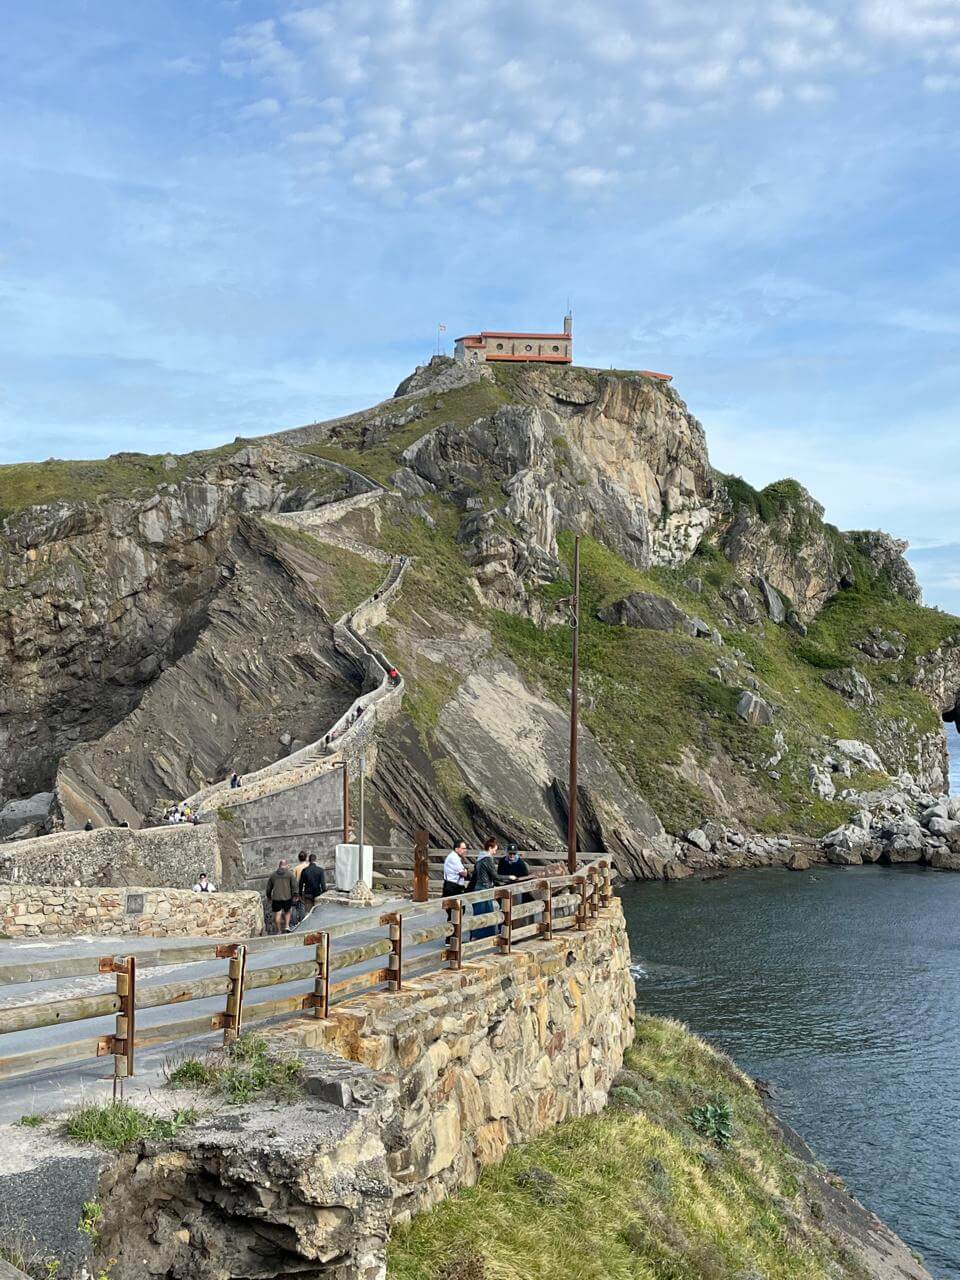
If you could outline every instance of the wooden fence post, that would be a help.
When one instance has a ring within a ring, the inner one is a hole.
[[[429,897],[429,833],[425,830],[418,830],[415,835],[415,841],[413,853],[414,867],[413,894],[413,902],[418,903],[426,902]]]
[[[387,913],[381,917],[381,925],[386,924],[388,928],[388,934],[391,945],[391,951],[388,958],[388,968],[390,973],[389,986],[392,993],[400,992],[402,988],[403,944],[402,913]]]
[[[576,930],[581,931],[586,930],[588,914],[588,885],[586,876],[580,875],[575,878],[574,885],[575,889],[579,891],[579,896],[576,908]]]
[[[446,957],[449,968],[457,970],[462,969],[462,929],[463,913],[462,904],[458,897],[447,899],[446,911],[451,928],[446,950]]]
[[[223,1044],[230,1045],[241,1035],[246,963],[246,947],[240,943],[223,948],[224,954],[229,957],[228,974],[229,982],[223,1026]]]
[[[602,886],[601,891],[601,906],[605,908],[611,905],[613,895],[612,884],[611,869],[609,861],[603,860],[600,864],[600,873]]]
[[[551,940],[553,936],[553,914],[552,887],[549,881],[544,881],[541,886],[545,890],[543,919],[540,927],[542,936],[544,940]]]
[[[513,894],[509,889],[498,889],[495,894],[495,901],[499,903],[503,915],[503,919],[497,937],[497,944],[499,951],[503,954],[510,954],[512,949],[512,916]]]

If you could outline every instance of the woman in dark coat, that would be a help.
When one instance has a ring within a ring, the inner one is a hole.
[[[498,845],[496,839],[490,838],[486,842],[483,850],[477,858],[467,889],[467,893],[502,886],[505,882],[497,873],[495,861]],[[472,903],[472,911],[475,916],[491,913],[496,905],[491,898]],[[496,925],[471,929],[471,941],[493,936],[496,931]]]

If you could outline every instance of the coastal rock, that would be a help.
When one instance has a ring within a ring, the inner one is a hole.
[[[783,599],[774,587],[765,578],[760,577],[758,583],[769,617],[776,624],[781,624],[786,621],[787,612]]]
[[[856,668],[846,667],[825,673],[821,678],[823,683],[855,705],[862,706],[872,706],[875,701],[874,691],[868,681]]]
[[[641,591],[632,593],[599,611],[598,618],[613,625],[622,625],[668,632],[683,629],[692,621],[669,599],[650,592]]]
[[[833,743],[834,747],[860,769],[870,772],[881,773],[885,772],[883,764],[875,750],[868,744],[858,740],[848,739],[840,739]]]
[[[748,591],[741,584],[733,583],[724,590],[722,594],[724,599],[728,601],[739,619],[744,622],[752,625],[760,622],[760,615],[754,602]]]
[[[685,838],[688,843],[705,853],[711,852],[711,841],[702,829],[695,829],[687,833]]]
[[[860,865],[863,860],[861,853],[857,850],[843,848],[836,846],[831,846],[825,850],[827,859],[831,864],[845,866]]]
[[[805,871],[810,869],[811,865],[810,859],[803,852],[795,851],[790,855],[785,864],[787,868],[793,871]]]
[[[913,570],[905,556],[909,544],[882,531],[846,531],[842,537],[864,556],[897,594],[917,605],[922,603],[922,593]]]
[[[929,855],[927,861],[932,868],[939,870],[960,871],[960,847],[936,848]]]
[[[749,690],[743,690],[736,704],[736,714],[747,723],[757,726],[770,725],[773,720],[773,710],[765,700]]]

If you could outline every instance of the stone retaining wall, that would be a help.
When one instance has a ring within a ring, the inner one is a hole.
[[[188,888],[196,882],[201,871],[206,871],[216,884],[233,884],[235,869],[225,865],[217,825],[184,825],[137,829],[105,827],[88,832],[60,832],[14,843],[7,847],[13,858],[17,880],[62,886],[76,881],[86,885],[100,886],[132,884]]]
[[[81,934],[168,937],[255,937],[263,932],[263,903],[259,894],[249,891],[207,894],[184,890],[148,887],[108,888],[16,884],[0,886],[0,932],[9,937],[70,936]]]

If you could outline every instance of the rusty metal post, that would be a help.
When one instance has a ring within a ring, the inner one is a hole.
[[[446,900],[446,910],[451,929],[446,948],[446,957],[449,968],[457,970],[462,969],[462,931],[463,909],[459,898],[455,897]]]
[[[543,919],[541,925],[541,935],[544,940],[551,940],[553,936],[553,900],[552,887],[549,881],[544,881],[541,887],[545,890]]]
[[[497,937],[497,945],[501,954],[510,954],[512,949],[512,917],[513,895],[509,889],[500,889],[495,892],[495,900],[500,906],[503,917]]]
[[[589,909],[588,902],[588,885],[586,876],[577,876],[574,880],[574,888],[579,891],[579,897],[576,908],[576,922],[575,926],[578,931],[586,930]]]
[[[223,1044],[228,1045],[234,1042],[242,1032],[243,999],[245,984],[246,958],[246,947],[239,943],[223,949],[229,958],[228,973],[229,982],[223,1026]]]
[[[572,875],[577,869],[578,776],[578,729],[579,701],[578,694],[579,672],[580,576],[580,538],[576,535],[574,545],[574,575],[571,620],[572,638],[570,729],[568,795],[568,872]]]
[[[307,998],[305,1007],[313,1008],[315,1018],[327,1018],[329,1011],[329,961],[330,957],[329,934],[324,931],[309,932],[303,936],[303,945],[315,947],[315,961],[317,969],[313,993]]]
[[[600,898],[600,905],[605,908],[610,906],[612,902],[613,894],[611,871],[610,863],[604,859],[600,864],[601,891]]]
[[[116,977],[116,994],[119,1002],[114,1035],[111,1039],[110,1050],[114,1058],[114,1074],[113,1095],[123,1097],[123,1079],[134,1074],[136,975],[136,963],[134,955],[120,960],[112,957],[101,960],[99,966],[101,972],[113,972]]]
[[[426,902],[429,897],[429,833],[422,829],[415,832],[415,843],[413,853],[414,868],[413,879],[413,902],[418,903]]]
[[[403,940],[402,913],[396,912],[386,914],[381,917],[381,925],[387,925],[391,949],[388,959],[389,981],[391,992],[400,992],[402,988]]]

